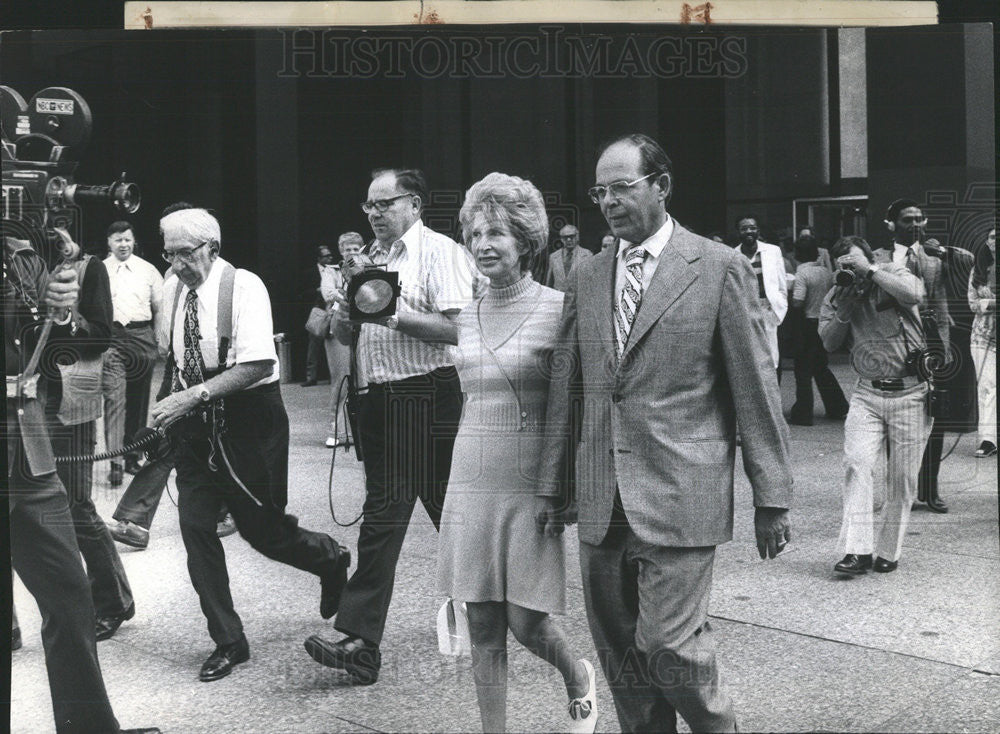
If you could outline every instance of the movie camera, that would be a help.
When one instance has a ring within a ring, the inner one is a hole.
[[[63,87],[49,87],[41,90],[27,102],[18,92],[7,86],[0,86],[0,139],[2,143],[2,217],[7,235],[29,241],[37,252],[50,263],[54,262],[53,252],[64,252],[64,239],[56,232],[56,228],[74,231],[80,206],[107,205],[122,213],[131,214],[139,209],[141,197],[138,186],[127,181],[125,173],[109,185],[89,185],[76,182],[73,177],[80,158],[90,139],[93,119],[89,105],[76,91]]]

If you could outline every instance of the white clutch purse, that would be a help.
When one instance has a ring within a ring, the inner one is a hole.
[[[471,655],[471,642],[465,602],[458,602],[449,598],[441,606],[437,615],[437,629],[439,649],[440,654],[457,657],[467,654]]]

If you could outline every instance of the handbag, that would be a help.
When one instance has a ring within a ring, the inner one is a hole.
[[[329,336],[331,316],[326,310],[313,306],[310,312],[305,325],[306,330],[312,335],[318,338],[325,338]]]
[[[449,598],[440,607],[437,616],[437,629],[439,652],[444,655],[459,657],[466,654],[471,655],[471,641],[466,608],[466,604]]]

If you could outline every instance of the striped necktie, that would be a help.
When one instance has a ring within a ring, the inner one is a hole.
[[[617,354],[619,360],[623,354],[628,337],[641,301],[643,287],[642,282],[642,266],[647,253],[643,247],[635,246],[625,252],[625,282],[621,294],[620,300],[614,314]]]

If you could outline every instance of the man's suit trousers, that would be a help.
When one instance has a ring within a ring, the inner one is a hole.
[[[359,430],[366,474],[366,497],[358,544],[358,566],[344,590],[335,624],[336,630],[380,644],[393,591],[395,569],[415,503],[419,497],[435,527],[439,526],[462,407],[461,384],[454,367],[445,367],[428,374],[380,385],[371,385],[361,404]]]
[[[104,617],[125,614],[133,604],[133,597],[128,579],[114,541],[107,526],[96,510],[92,497],[92,484],[93,462],[73,462],[57,464],[58,477],[66,491],[78,545],[85,561],[97,616]],[[62,426],[55,417],[50,420],[50,433],[53,450],[56,456],[93,454],[96,444],[96,423],[92,421],[70,426]]]
[[[640,540],[617,507],[607,536],[599,546],[580,542],[580,558],[587,616],[600,661],[612,692],[622,732],[676,732],[676,713],[680,713],[694,732],[733,732],[736,726],[731,699],[720,685],[714,645],[707,617],[715,547],[669,547],[653,545]]]

